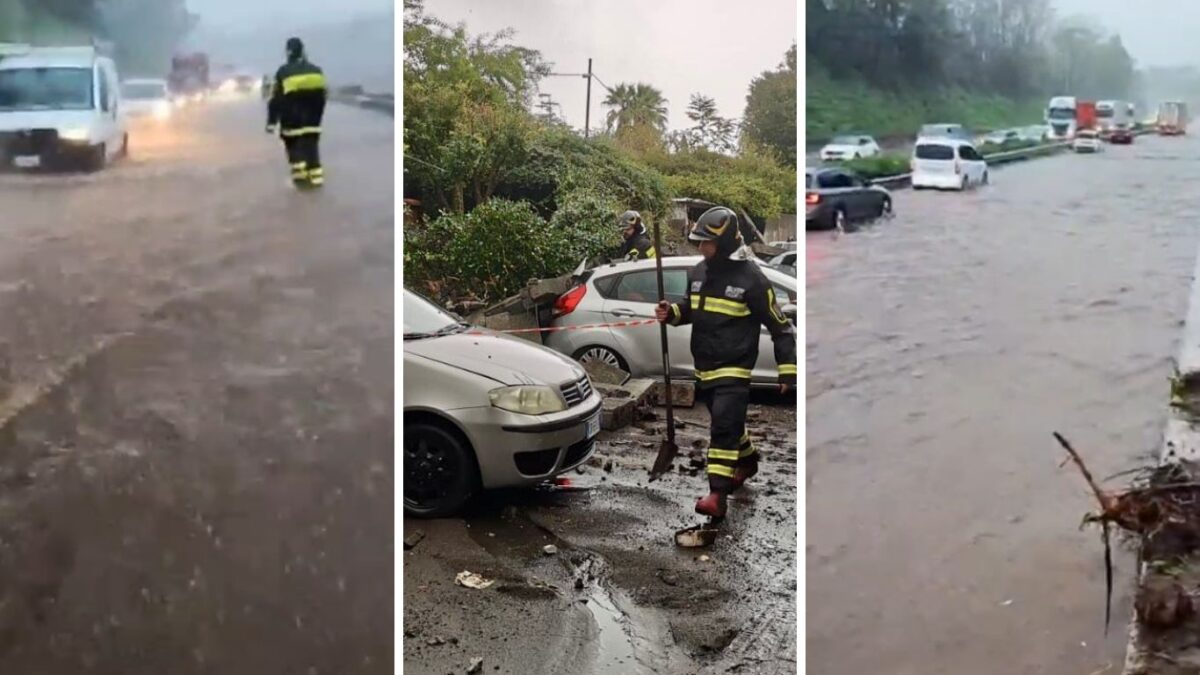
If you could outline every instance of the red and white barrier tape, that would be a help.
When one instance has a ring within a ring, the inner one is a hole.
[[[626,328],[657,324],[657,319],[647,319],[643,320],[569,326],[504,330],[474,331],[467,331],[465,335],[485,335],[489,332],[510,334],[531,333],[539,333],[569,331],[603,328]]]

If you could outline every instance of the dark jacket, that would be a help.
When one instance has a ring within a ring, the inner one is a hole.
[[[279,125],[283,137],[289,137],[320,133],[322,120],[327,98],[327,83],[321,69],[304,59],[289,61],[277,71],[268,106],[268,125]]]
[[[780,310],[773,286],[753,261],[726,260],[713,263],[702,261],[689,274],[686,302],[671,305],[669,323],[677,326],[692,323],[691,346],[699,388],[706,388],[723,384],[748,383],[758,357],[760,326],[766,326],[772,336],[780,383],[794,385],[797,379],[797,364],[795,330]]]
[[[632,260],[651,259],[656,257],[657,253],[651,240],[646,233],[638,233],[624,242],[616,258],[626,260]]]

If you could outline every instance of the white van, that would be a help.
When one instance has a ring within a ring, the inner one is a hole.
[[[911,164],[912,173],[911,184],[914,189],[929,188],[963,190],[970,186],[986,184],[989,180],[987,163],[970,142],[951,138],[928,138],[918,141],[914,148]]]
[[[0,163],[21,168],[82,168],[98,171],[111,161],[126,154],[128,147],[127,123],[115,63],[95,46],[71,47],[32,47],[24,45],[0,45]]]

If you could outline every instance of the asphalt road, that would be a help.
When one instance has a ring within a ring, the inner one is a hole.
[[[134,130],[131,159],[96,175],[0,175],[0,518],[0,673],[391,673],[393,658],[393,119],[339,105],[329,110],[324,147],[328,179],[324,192],[301,195],[290,188],[281,144],[265,134],[261,101],[216,104],[181,115],[166,126]]]
[[[1194,218],[1200,204],[1200,141],[1146,137],[1096,156],[1065,155],[997,169],[988,188],[962,194],[895,192],[896,217],[843,236],[810,232],[807,242],[807,611],[809,672],[1027,674],[1121,672],[1135,568],[1129,553],[1118,556],[1113,629],[1104,637],[1104,575],[1099,534],[1078,525],[1095,500],[1050,435],[1057,430],[1074,442],[1099,478],[1149,462],[1161,436],[1171,370],[1199,241]]]

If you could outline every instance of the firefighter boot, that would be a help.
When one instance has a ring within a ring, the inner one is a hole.
[[[714,490],[704,497],[698,500],[695,506],[695,511],[700,514],[715,519],[721,519],[725,517],[727,506],[725,493]]]
[[[732,479],[734,490],[740,489],[746,481],[755,476],[758,472],[758,462],[756,456],[748,460],[743,460],[735,469]]]

